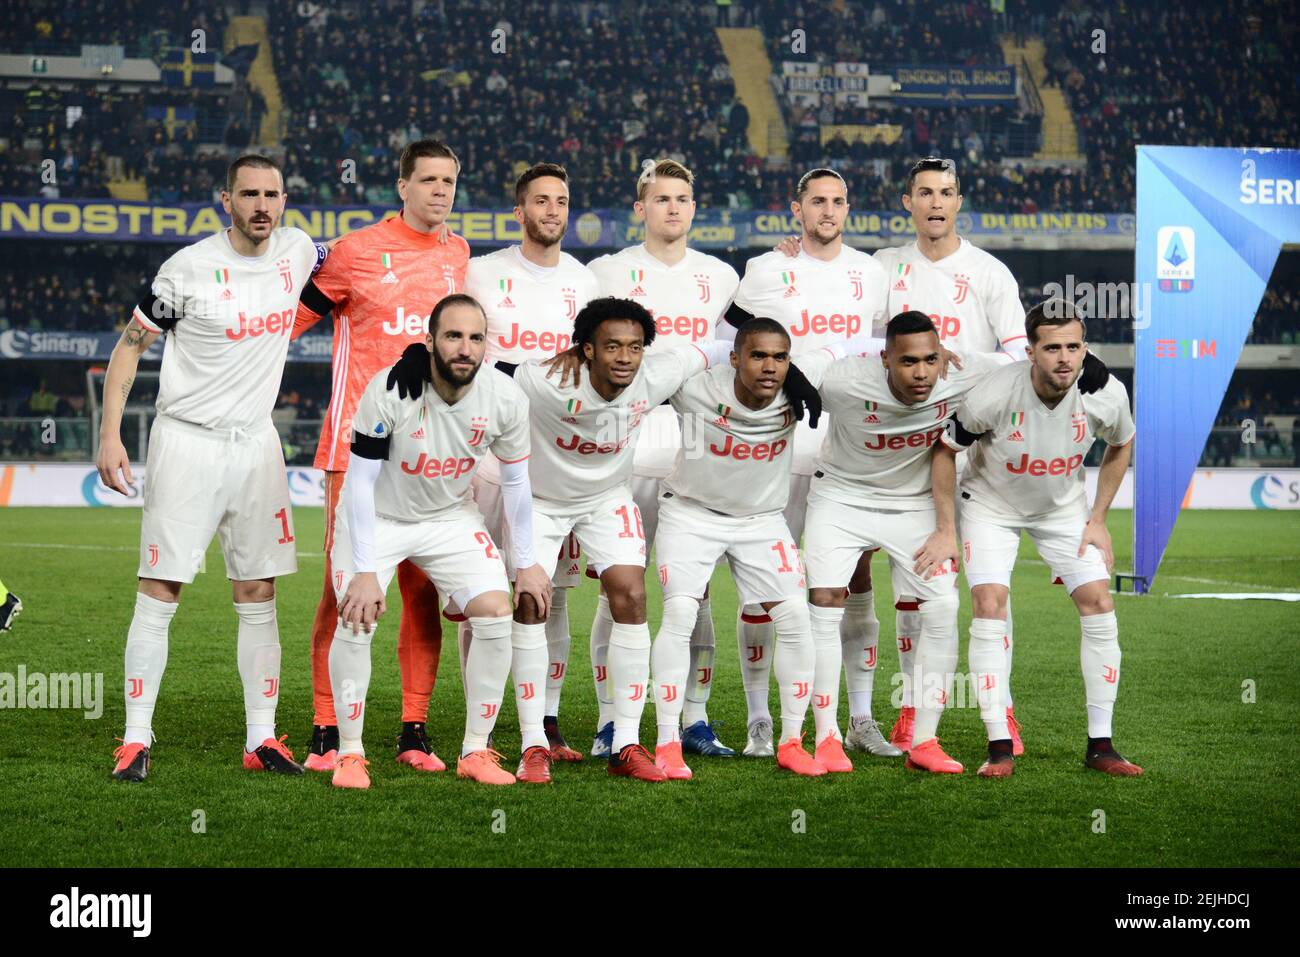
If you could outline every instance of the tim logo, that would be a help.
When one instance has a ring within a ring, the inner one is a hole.
[[[873,668],[876,666],[877,654],[877,647],[874,645],[866,650],[865,667],[869,668]]]
[[[349,720],[355,721],[360,719],[364,709],[364,701],[355,701],[350,704],[348,716]]]
[[[954,278],[955,284],[953,298],[953,303],[959,305],[964,303],[969,292],[970,284],[969,277],[958,273]]]
[[[1073,440],[1077,443],[1085,441],[1087,429],[1087,420],[1086,413],[1075,413],[1071,418],[1071,424],[1073,428]]]
[[[712,667],[702,667],[698,669],[698,683],[702,685],[711,683]]]
[[[268,689],[262,692],[263,697],[272,698],[278,694],[279,677],[269,677],[264,679]]]
[[[150,567],[156,567],[159,559],[159,547],[154,544],[147,545],[148,557],[148,563]]]
[[[137,699],[141,697],[143,692],[143,678],[129,678],[129,683],[128,698]]]
[[[764,646],[746,646],[749,653],[747,660],[752,663],[753,663],[763,660],[764,650]]]
[[[947,418],[949,413],[948,403],[946,399],[938,403],[936,407],[936,421],[941,421]]]
[[[293,288],[293,281],[290,266],[290,260],[286,258],[277,261],[276,266],[282,281],[283,287],[286,293],[292,292]]]
[[[527,682],[519,685],[519,691],[521,700],[532,700],[535,696],[535,687],[533,682]]]
[[[816,694],[814,697],[814,706],[820,709],[824,709],[830,707],[831,698],[831,694]]]
[[[795,698],[801,700],[807,697],[809,692],[809,682],[795,682],[794,684]]]
[[[711,292],[708,274],[698,274],[694,276],[700,293],[700,302],[707,303],[711,301]]]
[[[1118,673],[1117,669],[1111,666],[1104,666],[1102,676],[1107,683],[1116,684],[1118,677]]]
[[[908,636],[900,636],[897,640],[899,651],[904,653],[912,651],[912,639]]]
[[[607,666],[603,665],[594,666],[595,678],[595,682],[604,682],[607,678]]]
[[[678,694],[678,689],[676,685],[660,685],[663,692],[661,700],[665,702],[673,702],[677,700]]]
[[[662,586],[666,587],[669,580],[669,571],[667,565],[659,565],[658,568],[659,579]]]
[[[487,719],[493,718],[497,713],[499,705],[492,703],[483,703],[482,708],[481,717]]]
[[[479,446],[483,440],[488,426],[488,419],[485,417],[472,417],[469,438],[469,446],[474,447]]]
[[[854,270],[847,272],[851,285],[851,295],[854,300],[860,301],[863,296],[863,286],[861,272]]]
[[[555,680],[561,679],[564,675],[566,668],[565,662],[559,661],[551,662],[551,667],[549,675],[550,679]]]
[[[644,685],[639,683],[630,686],[631,693],[629,699],[629,700],[634,702],[642,699],[644,694]]]
[[[562,293],[566,311],[566,319],[572,321],[577,315],[576,297],[575,290],[571,288],[563,288]]]

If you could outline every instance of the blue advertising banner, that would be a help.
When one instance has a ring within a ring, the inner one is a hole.
[[[59,330],[39,331],[8,329],[0,332],[0,360],[26,359],[107,361],[120,338],[119,332],[83,332]],[[288,362],[331,362],[332,335],[309,334],[289,343]],[[142,357],[147,361],[161,361],[166,338],[159,338]]]
[[[0,238],[17,238],[189,243],[224,228],[230,221],[218,205],[195,203],[170,204],[108,200],[0,198]],[[1055,211],[1027,214],[965,212],[958,214],[957,231],[972,238],[1006,237],[1081,240],[1104,237],[1132,238],[1135,224],[1134,214]],[[690,236],[691,246],[703,249],[771,247],[781,239],[798,232],[798,224],[788,211],[741,211],[710,209],[697,211]],[[644,229],[629,209],[573,211],[565,241],[566,248],[620,248],[644,241]],[[317,240],[328,240],[396,214],[391,207],[324,207],[291,205],[284,214],[283,225],[301,228]],[[447,222],[475,248],[507,245],[519,241],[523,233],[511,210],[471,209],[453,211]],[[890,211],[851,210],[844,226],[847,241],[871,240],[879,244],[903,243],[916,237],[912,220],[902,209]]]
[[[1135,331],[1136,481],[1134,535],[1135,591],[1148,592],[1282,245],[1300,241],[1300,150],[1137,146],[1137,288],[1148,291],[1151,305],[1148,321]]]
[[[980,66],[932,65],[902,65],[895,68],[893,77],[898,89],[891,94],[895,101],[915,105],[940,106],[1011,103],[1016,100],[1016,67],[1007,65]]]

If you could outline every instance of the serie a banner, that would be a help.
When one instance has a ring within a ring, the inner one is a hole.
[[[0,198],[0,238],[95,240],[187,244],[224,228],[230,221],[217,204],[172,204],[107,200]],[[1019,214],[962,211],[957,220],[958,231],[973,238],[1007,237],[1082,240],[1101,238],[1132,239],[1135,220],[1133,214],[1062,211]],[[695,248],[720,249],[773,246],[778,240],[799,231],[797,220],[787,211],[749,211],[710,209],[697,211],[689,240]],[[633,245],[644,241],[644,228],[629,209],[596,209],[572,213],[565,248],[610,249]],[[396,209],[382,206],[332,207],[290,205],[284,214],[283,225],[301,228],[317,240],[328,240],[396,214]],[[472,209],[454,211],[449,218],[450,227],[476,248],[508,245],[520,241],[523,231],[510,210]],[[911,217],[900,210],[851,210],[845,224],[846,241],[880,245],[906,242],[916,237]]]
[[[1134,536],[1135,590],[1149,590],[1282,245],[1300,243],[1300,150],[1139,146],[1137,150],[1137,208],[1136,279],[1151,301],[1148,319],[1135,330],[1136,480]]]

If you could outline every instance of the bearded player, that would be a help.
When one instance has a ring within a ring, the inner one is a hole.
[[[1112,745],[1112,717],[1117,696],[1121,657],[1114,605],[1108,589],[1113,553],[1105,517],[1127,469],[1136,432],[1125,387],[1115,378],[1094,394],[1084,395],[1077,386],[1087,349],[1085,325],[1070,302],[1058,299],[1035,305],[1026,318],[1029,360],[996,371],[970,391],[957,412],[949,433],[952,447],[971,449],[960,487],[962,555],[973,606],[968,664],[978,687],[994,700],[980,702],[989,742],[988,758],[978,771],[983,777],[1007,777],[1014,769],[1012,742],[1005,715],[1006,662],[1003,644],[1011,578],[1022,531],[1028,531],[1041,557],[1065,586],[1081,617],[1081,651],[1087,718],[1086,767],[1117,776],[1138,776],[1143,770],[1121,757]],[[1107,442],[1092,508],[1088,508],[1083,461],[1097,436]],[[947,541],[943,558],[957,558],[956,538]]]
[[[466,291],[482,304],[488,320],[487,361],[510,373],[521,362],[549,358],[570,347],[575,318],[587,302],[599,295],[596,275],[561,248],[569,217],[569,185],[565,168],[552,163],[538,163],[521,174],[516,183],[514,216],[524,229],[520,243],[470,260]],[[564,542],[565,560],[558,565],[550,615],[546,620],[548,667],[545,682],[545,727],[554,760],[581,761],[581,753],[569,747],[558,727],[558,713],[571,642],[567,608],[567,590],[581,581],[576,540]],[[474,482],[476,501],[494,538],[506,549],[510,531],[504,524],[498,470],[491,455],[486,457]],[[464,622],[459,626],[462,665],[473,629]]]
[[[689,248],[688,239],[696,207],[692,171],[672,160],[646,161],[637,182],[636,216],[645,224],[645,242],[593,260],[588,266],[599,279],[602,294],[642,302],[656,318],[655,349],[675,348],[713,340],[720,331],[725,339],[735,335],[734,327],[721,323],[740,280],[734,269],[720,259]],[[706,715],[713,671],[715,636],[707,591],[698,606],[690,640],[690,681],[685,685],[681,740],[685,752],[731,758],[736,753],[718,740]],[[651,410],[636,448],[632,485],[633,495],[642,516],[648,549],[653,547],[658,523],[658,499],[661,481],[672,470],[680,442],[678,418],[666,404]],[[607,679],[607,655],[612,619],[607,598],[601,593],[591,632],[591,658],[599,708],[597,731],[591,752],[594,757],[609,757],[613,733],[612,702]]]
[[[873,257],[843,244],[843,227],[849,208],[846,183],[838,173],[829,169],[813,169],[800,178],[790,210],[801,225],[800,250],[793,259],[778,249],[750,260],[727,319],[736,326],[757,315],[777,319],[791,335],[793,359],[824,344],[883,329],[887,317],[886,280],[883,268]],[[748,739],[745,755],[772,756],[772,718],[768,709],[772,630],[770,618],[757,606],[742,606],[737,627],[748,712]],[[805,424],[796,429],[792,483],[785,516],[795,542],[803,533],[807,493],[822,435]],[[838,688],[826,689],[816,678],[818,696],[813,710],[819,740],[827,740],[826,733],[835,723],[833,710],[838,700]],[[865,594],[865,605],[855,604],[854,615],[875,621],[869,586],[869,569],[866,565],[866,585],[855,575],[854,590]],[[842,654],[839,646],[817,648],[818,674],[839,673],[830,657]],[[881,754],[897,754],[896,749],[879,747],[884,742],[869,742]],[[837,736],[828,747],[843,749]]]
[[[397,190],[404,203],[399,215],[341,237],[324,267],[302,293],[293,334],[298,337],[330,311],[334,314],[332,394],[314,465],[325,472],[325,579],[312,630],[313,736],[306,767],[319,771],[333,770],[337,755],[339,728],[331,692],[328,661],[338,618],[330,558],[333,542],[333,522],[349,460],[353,415],[361,394],[378,371],[396,362],[408,344],[423,342],[426,317],[438,301],[464,287],[469,252],[467,243],[445,225],[453,204],[460,163],[453,150],[435,139],[409,143],[400,158]],[[442,771],[445,766],[428,744],[425,729],[429,700],[435,683],[441,643],[439,600],[435,587],[413,562],[401,561],[396,572],[403,605],[397,643],[402,686],[402,726],[397,745],[397,762],[425,771]]]
[[[430,315],[426,346],[410,346],[393,370],[381,370],[366,388],[355,415],[352,454],[338,509],[332,565],[340,615],[330,654],[330,670],[335,699],[340,702],[340,754],[332,783],[338,787],[367,789],[370,783],[362,740],[374,622],[386,608],[385,591],[399,561],[412,560],[476,626],[467,664],[466,728],[457,768],[458,776],[489,784],[512,785],[516,777],[499,766],[502,756],[488,746],[512,658],[511,604],[505,566],[472,501],[470,479],[483,454],[492,449],[500,460],[506,512],[513,532],[518,590],[544,611],[551,583],[532,556],[532,505],[527,466],[529,435],[527,399],[509,378],[493,368],[481,373],[487,326],[479,305],[469,296],[457,294],[442,299]],[[397,381],[415,359],[420,365],[417,383]]]
[[[137,594],[125,652],[126,729],[112,776],[120,781],[144,781],[149,771],[153,713],[168,655],[169,629],[183,585],[191,583],[214,535],[219,535],[238,621],[237,659],[247,717],[243,767],[286,774],[304,773],[275,731],[281,656],[275,601],[275,578],[296,572],[296,549],[282,448],[271,414],[283,372],[298,293],[326,253],[299,229],[276,229],[287,203],[281,171],[271,159],[249,154],[231,163],[220,199],[233,225],[181,250],[165,261],[113,350],[105,380],[98,472],[104,485],[126,495],[132,479],[128,457],[120,438],[120,421],[140,357],[160,335],[168,334],[148,451]]]

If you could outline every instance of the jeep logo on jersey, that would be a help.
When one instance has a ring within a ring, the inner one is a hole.
[[[393,320],[383,323],[381,329],[386,333],[392,335],[398,335],[423,336],[425,329],[425,319],[423,315],[417,312],[408,313],[403,306],[398,305]]]
[[[707,303],[711,300],[711,295],[709,278],[707,274],[696,274],[695,279],[700,292],[700,302]]]
[[[969,277],[962,274],[958,274],[954,276],[955,285],[953,299],[954,304],[961,305],[966,299],[969,291],[970,285]]]
[[[886,450],[895,451],[909,448],[932,447],[945,433],[947,427],[936,427],[923,432],[916,432],[909,435],[898,435],[886,436],[882,434],[868,437],[864,444],[865,448],[874,451],[881,451]]]
[[[458,479],[472,471],[477,461],[472,457],[459,458],[452,456],[442,459],[433,458],[422,452],[415,463],[401,462],[400,467],[406,474],[419,475],[428,478],[437,478]]]
[[[946,316],[935,313],[927,313],[928,317],[932,320],[939,334],[941,340],[949,339],[958,335],[961,327],[960,317],[954,316]],[[911,311],[913,307],[905,302],[902,307],[902,311]]]
[[[563,288],[562,293],[566,310],[566,318],[570,321],[576,318],[577,312],[576,297],[575,290],[571,288]]]
[[[773,461],[786,449],[788,442],[783,438],[771,443],[766,442],[753,444],[733,441],[733,437],[727,434],[722,449],[715,444],[710,444],[709,449],[713,454],[722,457],[730,457],[738,460]]]
[[[848,274],[851,283],[852,297],[855,301],[861,301],[863,294],[863,286],[861,272],[852,269]]]
[[[293,286],[293,281],[290,269],[291,265],[289,259],[285,258],[277,261],[276,265],[280,275],[284,289],[286,293],[292,292]]]
[[[1038,476],[1049,475],[1056,476],[1063,475],[1068,476],[1082,465],[1083,456],[1079,454],[1072,455],[1068,459],[1054,458],[1050,460],[1036,459],[1030,459],[1027,454],[1022,454],[1018,465],[1008,462],[1006,466],[1008,472],[1015,474],[1027,474],[1031,476]]]
[[[567,350],[571,344],[571,338],[568,334],[545,331],[540,333],[521,328],[518,323],[512,323],[507,335],[497,336],[499,345],[506,349],[516,348],[528,350],[539,350],[549,355]]]
[[[836,312],[828,315],[817,313],[810,314],[805,308],[800,314],[799,320],[788,329],[792,336],[802,336],[810,334],[836,334],[851,337],[859,333],[862,328],[862,320],[859,314],[844,314]]]
[[[567,451],[574,451],[581,455],[600,454],[615,454],[623,450],[628,445],[631,435],[626,435],[616,443],[598,443],[590,441],[582,441],[575,433],[568,441],[558,436],[555,441],[558,447]]]
[[[264,317],[260,316],[249,317],[243,312],[239,313],[237,328],[228,328],[225,332],[226,337],[232,341],[237,341],[246,337],[253,338],[266,334],[275,335],[282,334],[286,335],[293,330],[294,310],[287,310],[279,313],[271,313]]]
[[[670,335],[689,337],[692,342],[706,337],[709,330],[708,320],[703,317],[681,316],[673,317],[665,315],[655,316],[657,334],[661,336]]]

